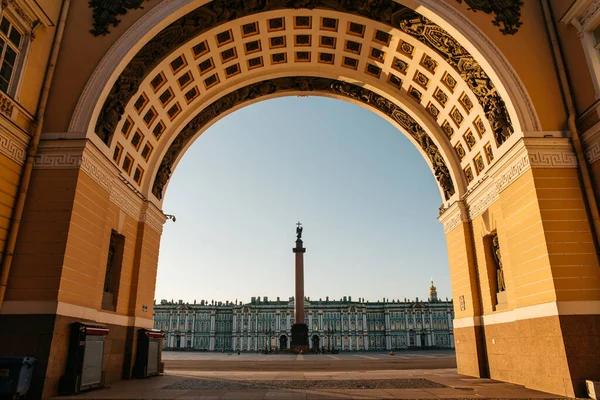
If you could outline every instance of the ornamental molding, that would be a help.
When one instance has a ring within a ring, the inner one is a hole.
[[[489,178],[483,181],[481,185],[465,196],[468,207],[469,220],[472,220],[485,211],[492,204],[499,199],[500,193],[530,169],[535,168],[577,168],[578,164],[569,138],[522,138],[498,163],[491,168],[488,174]]]
[[[9,98],[4,92],[0,92],[0,113],[6,116],[7,118],[12,120],[13,116],[14,109],[15,107],[12,99]]]
[[[368,18],[395,28],[419,41],[445,60],[447,64],[459,74],[481,106],[490,125],[497,145],[503,144],[515,131],[506,105],[495,84],[471,54],[449,33],[422,15],[407,7],[391,1],[381,3],[352,0],[266,0],[258,2],[221,2],[213,1],[199,7],[178,19],[158,33],[143,46],[130,61],[117,78],[104,101],[95,125],[94,131],[105,144],[109,144],[127,105],[151,71],[176,49],[196,37],[227,22],[243,17],[268,11],[285,9],[318,8],[337,11]]]
[[[447,201],[456,191],[450,172],[438,147],[427,133],[407,112],[390,100],[372,91],[356,85],[334,79],[304,76],[278,78],[261,81],[242,87],[219,98],[206,107],[187,123],[175,138],[164,155],[155,176],[152,186],[152,192],[158,200],[162,199],[165,186],[169,180],[174,166],[189,143],[201,130],[219,116],[246,102],[255,101],[261,97],[288,92],[313,92],[330,93],[348,98],[358,103],[375,109],[395,122],[420,146],[429,161],[435,177]]]
[[[89,0],[89,7],[93,9],[94,28],[89,31],[95,36],[103,36],[110,33],[109,26],[117,27],[121,21],[118,18],[119,15],[125,15],[130,10],[136,10],[142,8],[142,4],[145,0]]]
[[[146,201],[140,216],[139,222],[146,224],[160,235],[162,234],[163,230],[163,226],[166,221],[166,218],[162,211],[154,206],[153,203]]]
[[[576,155],[569,138],[527,138],[525,143],[532,168],[577,168],[578,164]]]
[[[9,7],[14,14],[16,14],[29,29],[32,30],[40,23],[47,27],[52,25],[52,21],[44,11],[37,3],[35,0],[2,0],[2,7]]]
[[[583,140],[583,145],[586,159],[589,164],[592,164],[597,161],[600,157],[600,124],[596,124],[593,129],[598,129],[594,131],[589,130],[582,136]]]
[[[27,149],[28,145],[24,138],[20,138],[16,137],[11,131],[7,130],[4,126],[0,125],[0,154],[2,154],[17,164],[22,166],[25,164]]]
[[[528,126],[522,126],[523,130],[542,131],[541,123],[538,117],[532,100],[521,79],[514,69],[510,64],[508,60],[486,34],[459,10],[448,2],[441,0],[423,0],[430,9],[440,15],[451,15],[454,19],[453,23],[460,32],[470,41],[479,45],[478,47],[486,49],[485,55],[489,62],[495,66],[496,70],[504,72],[504,76],[510,77],[509,84],[504,87],[512,94],[515,90],[520,94],[517,96],[509,96],[513,98],[521,99],[520,106],[524,108],[523,110],[516,109],[519,114],[523,114],[522,118],[526,124],[531,124]],[[462,29],[467,26],[470,29]],[[524,116],[526,111],[527,117]]]
[[[66,144],[54,141],[41,142],[39,151],[35,159],[34,169],[79,169],[84,172],[109,193],[109,200],[134,219],[139,220],[143,200],[136,194],[123,182],[115,168],[97,149],[86,146],[86,140],[70,140]]]
[[[457,227],[463,222],[468,222],[468,217],[463,210],[463,207],[459,207],[462,202],[458,201],[450,206],[438,219],[442,223],[444,232],[446,235]]]
[[[578,18],[580,24],[585,27],[589,21],[590,21],[595,18],[598,14],[600,10],[600,0],[593,0]]]
[[[502,23],[501,32],[506,35],[509,34],[515,34],[523,23],[519,20],[521,15],[520,8],[525,4],[519,0],[464,0],[464,1],[468,6],[468,10],[476,12],[481,11],[487,14],[494,14],[493,25],[500,27]],[[456,0],[462,4],[463,0]]]

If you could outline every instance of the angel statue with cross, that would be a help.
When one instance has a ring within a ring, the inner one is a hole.
[[[296,231],[297,239],[301,239],[303,228],[301,223],[299,222],[297,222],[297,226]]]

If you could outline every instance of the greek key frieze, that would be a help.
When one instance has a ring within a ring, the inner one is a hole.
[[[490,206],[499,199],[500,192],[503,190],[525,173],[531,167],[530,160],[527,154],[523,154],[518,157],[513,162],[503,169],[504,171],[499,174],[482,194],[479,195],[468,207],[468,214],[470,219],[473,219],[485,211]]]
[[[597,141],[587,148],[585,153],[587,161],[591,164],[600,159],[600,141]]]
[[[58,148],[61,152],[56,152],[56,149],[51,149],[44,153],[44,149],[36,156],[34,165],[36,169],[79,169],[94,180],[96,183],[109,193],[109,199],[134,219],[138,219],[140,214],[140,205],[135,194],[120,181],[118,177],[99,162],[94,156],[79,148],[70,149]]]
[[[4,133],[0,133],[0,153],[7,157],[11,160],[20,165],[24,165],[26,157],[26,147],[25,143],[19,142],[13,139],[10,134]]]
[[[74,169],[79,168],[82,162],[82,155],[79,153],[75,154],[63,153],[44,153],[38,154],[35,158],[35,168],[42,169]]]
[[[529,152],[530,161],[532,167],[541,168],[576,168],[578,164],[576,156],[572,151],[545,151],[541,151],[533,152]]]

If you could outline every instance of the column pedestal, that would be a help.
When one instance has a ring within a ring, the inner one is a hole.
[[[302,350],[304,354],[309,350],[308,335],[308,326],[304,323],[296,323],[292,325],[291,332],[292,336],[290,348],[291,351],[294,352]]]

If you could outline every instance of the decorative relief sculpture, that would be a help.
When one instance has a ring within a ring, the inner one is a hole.
[[[112,280],[112,274],[113,260],[115,252],[116,246],[116,232],[112,231],[111,233],[108,252],[107,263],[104,285],[104,292],[111,292],[112,290],[111,284]]]
[[[205,108],[185,126],[171,144],[162,161],[155,178],[152,191],[158,199],[162,199],[164,188],[170,177],[173,165],[189,141],[204,127],[215,118],[236,106],[248,101],[278,92],[282,93],[296,91],[330,92],[349,98],[374,108],[383,113],[392,119],[419,144],[427,156],[432,166],[434,174],[447,200],[455,193],[455,188],[449,171],[439,150],[427,133],[412,117],[390,100],[371,91],[353,84],[332,79],[312,77],[285,77],[255,83],[241,88],[223,96]]]
[[[412,10],[392,0],[253,0],[249,1],[237,0],[213,0],[182,17],[165,28],[143,46],[126,67],[116,81],[104,103],[97,121],[95,132],[108,145],[127,104],[138,90],[145,77],[170,53],[191,39],[228,21],[261,12],[291,8],[320,8],[358,15],[393,26],[412,36],[435,51],[446,60],[448,64],[458,72],[475,95],[492,127],[497,145],[501,145],[514,131],[505,105],[491,80],[472,56],[447,32],[426,18]],[[90,0],[90,4],[94,9],[95,21],[109,21],[115,25],[118,21],[115,16],[125,12],[129,9],[141,7],[142,0]],[[97,23],[95,31],[105,35],[107,23]]]
[[[522,23],[520,20],[520,8],[524,3],[520,0],[464,0],[469,7],[468,9],[474,11],[481,11],[487,14],[494,13],[495,17],[492,23],[496,26],[504,26],[499,30],[504,34],[515,34]],[[463,0],[456,0],[462,4]]]
[[[93,8],[94,28],[90,32],[96,36],[105,35],[109,33],[108,27],[111,25],[116,27],[121,22],[116,16],[126,14],[129,9],[135,9],[142,8],[141,4],[142,4],[144,0],[89,0],[89,6]]]
[[[458,43],[449,33],[414,11],[407,9],[412,15],[403,15],[403,18],[392,24],[404,32],[412,36],[434,50],[445,59],[447,63],[457,71],[477,98],[492,128],[497,145],[500,146],[514,131],[505,104],[490,78],[467,50]]]
[[[505,291],[506,289],[504,277],[503,270],[501,255],[499,246],[499,242],[497,233],[493,235],[492,241],[493,253],[496,263],[497,290],[498,293]]]

